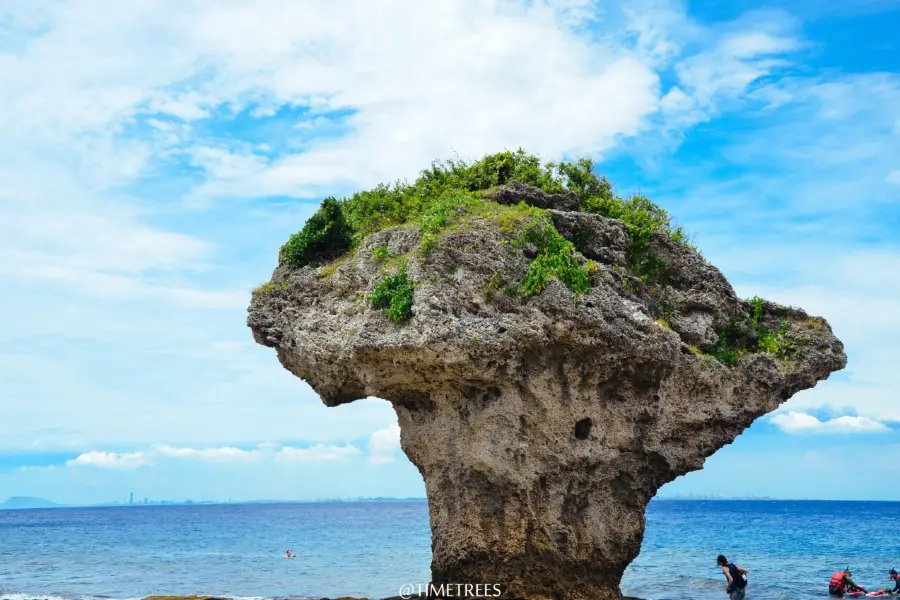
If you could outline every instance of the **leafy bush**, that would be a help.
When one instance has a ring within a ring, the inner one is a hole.
[[[370,233],[389,227],[402,224],[417,217],[421,214],[424,198],[416,188],[400,182],[392,184],[382,184],[371,190],[358,192],[342,203],[348,222],[356,233],[359,240]]]
[[[666,211],[643,196],[634,196],[628,201],[611,195],[607,197],[598,196],[589,198],[582,204],[582,210],[624,221],[628,227],[629,237],[629,246],[628,257],[632,270],[646,283],[661,281],[666,266],[664,262],[650,253],[650,242],[654,233],[666,233],[677,243],[687,245],[688,241],[680,228],[672,230],[670,219]]]
[[[372,256],[372,260],[377,264],[382,263],[391,257],[391,254],[387,246],[380,246],[373,249]]]
[[[411,310],[414,286],[407,274],[406,267],[401,267],[396,274],[385,273],[382,279],[376,286],[370,297],[371,307],[383,310],[391,321],[399,323],[411,317]]]
[[[421,238],[419,252],[423,257],[432,250],[441,232],[477,212],[496,223],[504,231],[513,235],[520,233],[538,248],[538,252],[521,284],[504,291],[532,295],[542,292],[552,276],[558,278],[577,294],[586,293],[590,286],[589,267],[580,266],[576,247],[585,241],[576,235],[572,241],[563,239],[545,213],[530,211],[531,207],[502,206],[484,199],[492,188],[514,182],[530,185],[552,194],[571,193],[578,198],[581,210],[625,221],[629,232],[629,260],[631,269],[645,284],[664,282],[665,263],[649,251],[653,233],[664,233],[679,244],[690,245],[681,228],[673,229],[666,212],[641,195],[625,200],[615,195],[609,182],[596,174],[594,161],[586,158],[568,162],[544,162],[520,149],[489,155],[472,163],[460,160],[436,161],[413,182],[398,181],[356,193],[344,200],[326,199],[316,214],[280,250],[282,263],[293,269],[335,258],[355,246],[369,234],[387,227],[406,225],[418,226]],[[385,309],[398,318],[409,313],[411,305],[390,300]],[[373,261],[380,264],[391,258],[385,249],[378,248],[373,251]],[[406,280],[406,271],[382,282],[397,285]],[[379,302],[384,303],[383,293],[389,288],[381,288]]]
[[[531,209],[534,218],[522,233],[522,242],[534,244],[537,249],[538,255],[531,263],[524,279],[520,284],[524,295],[529,296],[540,294],[548,284],[551,277],[556,277],[577,295],[587,293],[590,289],[590,265],[581,266],[576,256],[576,249],[572,243],[561,236],[553,226],[547,213],[538,209]]]
[[[762,321],[764,306],[764,300],[758,297],[749,299],[752,308],[749,318],[739,319],[733,317],[725,324],[717,328],[717,339],[715,343],[702,348],[703,352],[713,356],[725,364],[734,365],[741,354],[750,353],[771,353],[780,358],[785,358],[791,355],[796,349],[786,336],[788,329],[788,324],[787,320],[781,320],[778,331],[772,331],[765,326]]]
[[[471,192],[484,191],[500,185],[516,182],[534,186],[550,193],[559,193],[566,190],[558,179],[554,177],[552,162],[542,166],[539,158],[525,153],[521,148],[514,152],[507,151],[487,156],[480,160],[470,164],[460,160],[431,163],[431,167],[423,172],[421,177],[415,185],[432,194],[439,193],[448,188],[462,189]]]
[[[614,195],[611,184],[603,177],[596,176],[594,162],[586,157],[572,162],[542,163],[539,158],[519,150],[493,154],[471,163],[460,160],[436,161],[412,183],[398,181],[390,184],[382,184],[371,190],[358,192],[340,202],[329,197],[300,233],[293,235],[283,250],[289,266],[303,265],[346,249],[370,233],[384,228],[421,220],[424,227],[435,233],[435,224],[424,224],[429,216],[438,220],[447,216],[445,211],[433,207],[454,201],[463,204],[480,198],[493,187],[515,182],[531,185],[549,193],[572,193],[579,199],[581,210],[623,220],[629,226],[632,267],[646,280],[652,280],[663,268],[648,252],[650,236],[655,232],[667,233],[675,242],[690,245],[681,228],[672,228],[666,212],[641,195],[626,201]]]
[[[479,197],[492,188],[514,182],[530,185],[549,193],[574,193],[582,202],[592,198],[612,199],[612,188],[607,179],[594,175],[594,163],[589,159],[580,159],[574,162],[542,164],[539,158],[520,149],[493,154],[471,163],[460,160],[436,161],[412,183],[400,182],[380,185],[369,191],[358,192],[344,202],[347,220],[360,237],[377,230],[415,220],[425,212],[430,204],[449,191],[464,192]]]
[[[341,203],[333,198],[326,198],[317,212],[307,221],[302,230],[292,235],[287,242],[280,250],[281,261],[290,268],[299,268],[320,260],[334,258],[351,248],[353,241],[353,234],[344,217]]]

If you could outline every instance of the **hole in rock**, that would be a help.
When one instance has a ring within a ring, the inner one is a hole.
[[[591,430],[592,424],[592,420],[589,418],[585,418],[578,421],[575,425],[575,435],[576,439],[582,440],[586,439],[589,435]]]

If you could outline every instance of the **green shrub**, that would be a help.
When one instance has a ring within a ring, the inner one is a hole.
[[[738,357],[737,351],[730,349],[716,348],[710,353],[714,358],[720,362],[728,366],[732,366],[736,365]]]
[[[603,177],[597,177],[595,173],[595,164],[591,159],[581,158],[574,162],[552,164],[548,165],[557,172],[565,191],[574,193],[583,204],[593,201],[609,201],[613,200],[612,185]],[[584,205],[581,210],[585,210]]]
[[[357,244],[367,235],[383,228],[407,224],[418,225],[421,237],[420,250],[423,256],[432,250],[440,233],[477,209],[505,230],[520,230],[525,212],[519,207],[504,207],[481,200],[492,188],[514,182],[530,185],[552,194],[571,193],[578,198],[582,210],[625,221],[629,232],[628,256],[631,269],[645,284],[663,282],[666,264],[650,252],[649,245],[653,233],[663,233],[679,244],[692,246],[681,228],[672,228],[667,212],[641,195],[625,200],[615,195],[609,182],[596,174],[594,161],[586,158],[560,163],[544,162],[520,149],[488,155],[474,162],[458,160],[436,161],[413,182],[399,181],[356,193],[344,200],[326,199],[319,210],[299,232],[291,237],[281,251],[283,263],[295,269],[322,259],[333,258]],[[584,289],[584,280],[571,249],[555,239],[531,266],[527,281],[530,290],[543,289],[550,275],[558,277],[574,290]],[[584,246],[584,233],[576,232],[573,240],[576,248]],[[375,262],[382,262],[382,257],[373,255]]]
[[[429,205],[448,192],[464,192],[479,197],[492,188],[514,182],[530,185],[549,193],[573,192],[581,201],[594,197],[612,199],[612,189],[607,179],[594,175],[594,163],[589,159],[580,159],[574,162],[542,164],[539,158],[519,149],[488,155],[472,163],[460,160],[436,161],[412,183],[400,182],[380,185],[371,190],[356,193],[343,203],[347,221],[360,238],[373,231],[415,220],[428,210]]]
[[[392,226],[403,224],[417,217],[421,214],[424,197],[413,187],[401,182],[390,184],[382,184],[371,190],[358,192],[343,202],[343,205],[347,220],[360,240],[370,233]]]
[[[797,350],[787,337],[789,326],[788,320],[780,320],[778,331],[769,330],[763,323],[764,300],[758,297],[753,297],[748,301],[751,305],[750,318],[740,319],[733,317],[725,324],[717,328],[717,342],[702,348],[703,352],[713,356],[725,364],[734,365],[741,354],[750,353],[771,353],[782,359],[788,357]]]
[[[411,310],[414,286],[407,274],[406,267],[401,267],[396,274],[385,273],[382,279],[376,286],[370,297],[372,308],[383,310],[390,320],[398,324],[411,316]]]
[[[334,258],[347,251],[352,246],[353,240],[352,231],[345,220],[341,204],[335,198],[326,198],[317,212],[307,221],[302,230],[292,235],[287,242],[280,250],[280,259],[286,266],[296,269],[321,260]]]
[[[374,248],[372,254],[372,260],[377,264],[382,263],[390,258],[391,254],[387,246],[379,246]]]
[[[688,245],[688,241],[681,228],[671,229],[670,219],[666,211],[643,196],[634,196],[629,201],[611,195],[604,197],[598,196],[589,198],[582,204],[582,210],[606,217],[624,221],[628,229],[629,237],[628,258],[630,266],[635,273],[645,284],[653,282],[662,282],[666,266],[664,260],[652,255],[650,249],[650,242],[654,233],[663,233],[669,235],[672,240],[683,245]]]
[[[480,160],[473,163],[457,160],[432,163],[431,167],[424,171],[415,185],[419,187],[428,195],[437,194],[449,188],[461,189],[470,192],[486,191],[494,187],[514,182],[522,183],[543,189],[549,193],[559,193],[565,191],[563,184],[555,174],[552,163],[542,165],[538,157],[526,154],[521,148],[514,152],[506,151],[486,156]]]
[[[530,263],[529,268],[520,286],[525,296],[537,295],[545,289],[551,277],[557,278],[577,295],[587,293],[590,289],[590,272],[579,264],[574,245],[560,235],[553,225],[545,211],[532,209],[533,221],[527,226],[522,235],[522,242],[534,244],[538,253],[537,257]]]

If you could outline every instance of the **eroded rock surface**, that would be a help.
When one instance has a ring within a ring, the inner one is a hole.
[[[416,228],[392,228],[367,237],[355,251],[334,265],[291,271],[279,266],[267,291],[254,295],[248,321],[257,342],[274,348],[283,366],[309,383],[330,407],[374,395],[392,402],[400,422],[402,448],[425,479],[433,538],[433,582],[502,584],[508,598],[620,600],[619,579],[639,551],[645,524],[644,509],[660,486],[702,466],[705,459],[796,392],[809,388],[846,364],[843,348],[824,320],[766,302],[760,318],[782,333],[795,350],[788,358],[761,352],[744,354],[731,367],[699,352],[696,347],[716,340],[716,329],[733,317],[746,318],[754,306],[740,300],[720,272],[692,250],[657,234],[651,245],[666,262],[664,290],[647,289],[627,270],[627,237],[623,223],[566,209],[551,212],[556,228],[599,265],[593,272],[590,292],[579,297],[556,279],[536,297],[504,295],[503,287],[522,280],[529,265],[523,249],[508,243],[508,234],[488,219],[474,219],[446,233],[426,258],[418,255]],[[412,318],[397,325],[369,305],[368,299],[384,267],[373,262],[373,249],[386,245],[394,255],[409,252],[408,272],[415,285]],[[540,198],[533,188],[518,195],[533,205],[560,208],[559,198]],[[513,187],[496,196],[514,204],[517,192]],[[657,319],[663,291],[668,321]]]

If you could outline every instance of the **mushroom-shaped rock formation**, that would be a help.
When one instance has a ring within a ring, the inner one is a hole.
[[[415,182],[384,186],[341,200],[330,199],[282,248],[273,279],[254,292],[248,320],[256,342],[274,348],[283,366],[309,383],[329,407],[371,396],[390,400],[398,416],[403,450],[425,479],[433,538],[432,582],[501,584],[507,598],[621,599],[620,578],[641,547],[647,504],[662,485],[703,466],[705,459],[801,389],[811,388],[847,363],[843,348],[824,319],[756,298],[742,301],[719,271],[703,259],[659,207],[642,197],[619,199],[589,161],[546,165],[520,151],[496,154],[474,163],[435,164]]]

